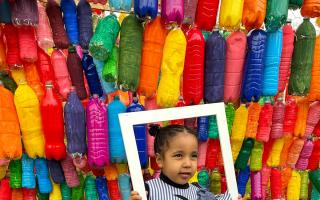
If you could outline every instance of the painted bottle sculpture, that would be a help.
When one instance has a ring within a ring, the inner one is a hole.
[[[1,124],[0,131],[0,141],[1,145],[0,150],[0,157],[1,159],[5,158],[14,159],[20,158],[22,154],[22,148],[20,132],[18,117],[16,111],[14,104],[14,98],[12,93],[8,90],[4,88],[2,81],[0,81],[0,114],[1,112],[0,119]],[[6,142],[10,140],[10,143]]]
[[[137,17],[142,19],[147,18],[150,16],[153,19],[157,17],[158,9],[158,0],[135,0],[134,3],[134,10],[135,14]]]
[[[147,144],[146,133],[147,129],[146,124],[143,124],[139,125],[135,125],[133,126],[135,137],[139,155],[140,164],[142,168],[146,168],[148,165],[148,161]],[[133,97],[133,101],[131,105],[127,108],[127,112],[136,112],[143,111],[146,109],[138,102],[138,98],[137,97]]]
[[[65,178],[62,167],[60,163],[60,161],[52,160],[47,160],[47,163],[48,167],[53,183],[60,184],[64,182],[65,182]]]
[[[226,58],[224,80],[225,80],[224,85],[224,101],[227,102],[232,101],[230,102],[235,102],[239,99],[240,95],[241,84],[243,75],[245,57],[246,51],[247,40],[246,35],[242,32],[238,31],[232,33],[227,37],[226,42],[227,48],[226,54]]]
[[[251,151],[254,146],[254,139],[250,138],[248,138],[244,140],[240,151],[236,161],[235,164],[235,168],[243,170],[247,165],[248,161],[250,157]]]
[[[190,104],[196,105],[200,103],[203,98],[203,88],[204,66],[204,61],[205,41],[203,36],[199,29],[193,28],[187,32],[186,36],[187,42],[186,52],[185,63],[183,74],[183,97],[186,105],[192,105]]]
[[[15,189],[21,188],[22,186],[22,163],[21,159],[17,160],[11,160],[9,165],[10,175],[10,188]]]
[[[259,104],[260,103],[253,103],[255,102],[251,103],[248,109],[248,118],[246,132],[245,134],[246,138],[256,138],[256,136],[258,125],[259,118],[261,107]]]
[[[164,47],[161,68],[161,76],[160,81],[157,92],[157,104],[161,107],[173,107],[177,102],[179,98],[180,94],[180,79],[183,71],[186,48],[186,39],[184,34],[181,29],[174,29],[169,32],[166,38]]]
[[[222,27],[229,31],[236,30],[240,27],[240,25],[242,17],[244,2],[244,0],[222,0],[221,3],[220,7],[219,26],[221,29]]]
[[[108,131],[107,112],[105,104],[101,102],[98,96],[94,95],[91,99],[87,107],[86,115],[87,120],[88,142],[88,160],[89,166],[96,167],[102,167],[109,164],[109,160]]]
[[[216,21],[217,15],[219,8],[219,4],[220,0],[198,0],[197,10],[196,15],[196,20],[195,22],[200,30],[201,29],[208,31],[212,31],[213,27],[216,25]]]
[[[273,107],[270,102],[271,101],[267,101],[263,106],[261,109],[258,123],[258,127],[257,131],[256,140],[262,142],[268,142],[269,140],[271,129],[273,113]]]
[[[291,23],[287,23],[287,24],[283,26],[282,31],[283,35],[282,40],[282,48],[281,59],[279,69],[279,81],[278,90],[279,92],[283,92],[285,88],[288,83],[290,70],[292,57],[294,48],[294,40],[295,30],[294,32],[292,25],[291,27]]]
[[[109,141],[110,155],[110,159],[112,163],[122,163],[126,162],[126,156],[124,148],[124,145],[119,122],[118,114],[126,112],[126,108],[123,103],[119,101],[119,97],[117,95],[109,105],[108,108],[108,121]]]
[[[319,13],[320,3],[318,1],[308,0],[304,0],[301,10],[301,12],[302,16],[307,17],[320,17],[320,11]]]
[[[313,25],[307,17],[303,22],[298,28],[295,35],[296,37],[294,44],[294,50],[292,60],[291,69],[291,73],[289,81],[289,95],[304,95],[309,93],[312,68],[312,64],[314,51],[316,34],[315,29]]]
[[[96,186],[98,194],[99,200],[109,200],[107,188],[107,182],[105,177],[103,176],[100,176],[96,177]]]
[[[25,150],[29,157],[33,158],[40,157],[44,157],[44,139],[40,112],[39,101],[34,91],[25,83],[21,83],[15,92],[14,99],[19,120],[22,134],[22,138]]]
[[[42,119],[42,125],[45,138],[45,153],[47,159],[51,159],[60,160],[66,158],[66,148],[64,142],[64,125],[63,118],[62,103],[53,90],[52,85],[49,81],[46,85],[46,92],[40,107]]]
[[[97,197],[97,191],[96,187],[95,178],[93,176],[89,175],[90,176],[86,176],[85,181],[85,191],[86,199],[89,200],[95,200],[99,199]]]
[[[204,89],[204,98],[205,102],[210,103],[214,103],[218,102],[223,101],[224,96],[223,91],[224,93],[224,71],[226,52],[226,42],[224,38],[220,35],[219,31],[215,30],[209,37],[206,42],[205,51],[206,51],[205,58],[205,66]]]
[[[264,21],[266,14],[267,1],[265,0],[253,0],[255,1],[248,0],[244,0],[243,10],[242,21],[242,22],[248,31],[249,30],[256,28],[254,29],[259,29],[262,25]]]
[[[275,31],[279,29],[282,25],[284,25],[287,19],[288,11],[288,7],[289,1],[283,1],[279,2],[275,0],[270,0],[272,1],[267,1],[267,9],[265,21],[267,31]]]
[[[161,17],[164,21],[166,24],[173,23],[181,24],[184,18],[184,0],[165,0],[161,2]]]
[[[246,61],[243,81],[242,86],[242,98],[250,103],[251,100],[258,101],[262,93],[262,86],[263,72],[266,46],[267,37],[266,33],[262,30],[257,29],[252,32],[248,38],[248,52],[246,57]]]
[[[46,160],[43,158],[36,158],[35,161],[36,175],[38,186],[38,191],[41,193],[50,193],[52,190],[52,184],[50,180],[49,171],[48,169]]]
[[[25,188],[32,189],[36,187],[36,184],[34,170],[34,160],[30,158],[25,154],[23,154],[22,159],[22,187]]]
[[[277,94],[279,82],[279,65],[280,63],[282,50],[283,34],[281,30],[279,30],[275,32],[267,32],[267,39],[265,57],[263,80],[263,96],[274,96]]]
[[[283,135],[283,125],[285,113],[285,106],[281,99],[278,99],[275,104],[273,109],[272,122],[270,137],[270,138],[275,139],[281,138]]]
[[[101,97],[103,95],[103,91],[101,86],[99,77],[97,72],[96,67],[93,61],[93,59],[88,53],[84,53],[82,60],[82,66],[85,73],[86,79],[88,83],[91,95],[96,94],[97,94]]]

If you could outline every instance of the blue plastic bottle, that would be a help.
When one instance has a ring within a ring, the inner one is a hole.
[[[224,97],[224,71],[225,67],[226,47],[226,41],[217,30],[212,32],[212,33],[209,37],[206,42],[205,49],[205,65],[204,96],[205,102],[210,103],[214,103],[223,101]]]
[[[119,189],[121,194],[121,198],[124,200],[130,199],[131,187],[130,180],[130,176],[127,174],[120,174],[118,177]]]
[[[59,184],[63,183],[65,180],[65,179],[62,167],[59,161],[55,160],[47,160],[47,163],[50,174],[52,179],[54,183]]]
[[[99,200],[109,200],[107,186],[107,182],[106,177],[99,176],[97,177],[96,178],[96,186],[98,194]]]
[[[22,157],[22,187],[25,188],[32,189],[36,187],[36,184],[34,170],[34,160],[29,157],[28,156],[27,154],[23,154]]]
[[[148,17],[146,16],[150,16],[153,20],[157,15],[158,11],[158,0],[134,0],[134,10],[135,14],[138,18],[142,18],[143,19]]]
[[[208,131],[209,121],[209,117],[207,116],[202,116],[197,118],[197,126],[198,140],[203,142],[207,141],[208,137]]]
[[[126,108],[124,104],[120,101],[118,96],[115,96],[113,102],[110,103],[108,107],[108,122],[109,138],[110,158],[111,162],[114,163],[125,163],[127,162],[122,135],[119,121],[118,114],[126,112]]]
[[[279,81],[279,67],[281,58],[282,48],[282,37],[283,35],[281,30],[278,30],[274,32],[267,32],[267,40],[265,58],[265,62],[263,78],[263,96],[275,96],[277,93]]]
[[[238,191],[241,196],[244,196],[246,191],[246,186],[250,176],[250,169],[248,165],[244,170],[240,170],[238,174],[237,181],[238,187]]]
[[[147,168],[148,166],[148,162],[147,143],[146,134],[147,129],[146,124],[141,124],[139,125],[135,125],[133,126],[138,150],[140,162],[142,168]],[[138,98],[134,96],[132,104],[127,108],[127,112],[134,112],[143,111],[146,109],[138,102]]]
[[[96,67],[93,61],[93,59],[87,52],[83,54],[82,62],[82,66],[85,73],[86,79],[87,79],[91,95],[96,94],[97,94],[101,97],[103,95],[103,91],[100,82],[99,77],[97,72]]]
[[[52,184],[49,177],[49,171],[48,169],[46,160],[43,158],[37,158],[36,160],[35,158],[36,175],[38,183],[38,188],[40,193],[50,193],[52,190]]]
[[[61,0],[60,6],[63,13],[63,18],[69,40],[72,44],[78,44],[79,42],[78,20],[77,15],[77,8],[74,0]]]
[[[249,102],[253,100],[257,102],[262,94],[262,86],[263,76],[264,62],[266,45],[267,37],[265,31],[259,29],[251,32],[250,36],[248,37],[247,44],[248,51],[246,56],[244,76],[242,87],[242,99]]]
[[[96,66],[97,74],[98,72],[99,77],[104,93],[107,94],[114,92],[116,89],[115,83],[113,82],[107,82],[103,79],[102,74],[103,69],[104,65],[104,62],[102,61],[100,61],[94,58],[93,60]]]
[[[130,0],[109,0],[109,5],[111,9],[118,10],[124,10],[128,12],[131,11],[132,3],[132,1]]]

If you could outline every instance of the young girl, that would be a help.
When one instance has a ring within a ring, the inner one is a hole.
[[[153,179],[146,182],[145,184],[148,197],[148,200],[193,200],[202,199],[201,196],[209,200],[227,200],[231,199],[230,195],[227,191],[224,195],[214,195],[210,198],[203,194],[203,189],[193,184],[189,184],[188,182],[195,173],[197,169],[198,145],[197,135],[195,131],[185,126],[177,125],[170,125],[163,128],[159,128],[152,127],[150,133],[150,134],[155,135],[154,148],[157,163],[161,169],[161,173],[159,178]],[[132,200],[140,200],[141,196],[137,192],[133,191],[130,198]]]

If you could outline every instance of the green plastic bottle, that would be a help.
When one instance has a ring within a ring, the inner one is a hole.
[[[39,193],[39,190],[37,193],[37,199],[40,200],[49,200],[49,193]]]
[[[118,78],[118,82],[120,89],[127,90],[131,90],[129,91],[135,92],[138,86],[140,73],[141,56],[142,54],[143,29],[142,25],[136,17],[132,14],[126,17],[123,21],[121,25],[121,29],[120,36],[121,37],[119,51],[119,66],[118,64],[119,71]]]
[[[310,171],[309,174],[309,178],[312,183],[317,190],[320,191],[320,169],[316,169],[318,170]]]
[[[254,146],[251,153],[250,164],[250,170],[253,171],[260,171],[262,168],[262,157],[264,144],[261,142],[255,141]]]
[[[219,171],[217,170],[213,170],[210,175],[210,189],[209,187],[210,192],[214,193],[215,194],[220,194],[221,192],[221,175]]]
[[[80,184],[79,186],[72,188],[72,200],[84,200],[84,178],[82,174],[77,175],[79,176]]]
[[[234,107],[232,103],[228,103],[225,108],[225,109],[227,120],[229,135],[231,135],[232,128],[235,115],[235,111]]]
[[[66,184],[66,182],[64,182],[60,184],[60,188],[62,196],[62,200],[71,200],[71,188],[67,186],[69,185]]]
[[[303,4],[303,0],[289,0],[289,8],[292,9],[296,9],[301,8],[302,4]]]
[[[319,200],[320,198],[320,192],[316,189],[314,185],[312,185],[311,200]]]
[[[311,73],[313,61],[314,50],[316,37],[316,33],[315,29],[313,25],[308,18],[305,18],[302,23],[298,28],[295,34],[294,50],[292,59],[291,68],[291,73],[289,81],[289,95],[294,95],[301,96],[305,95],[309,93],[311,78]]]
[[[86,175],[85,182],[85,192],[86,200],[96,200],[98,199],[97,194],[95,179],[93,176],[89,175],[87,177]]]
[[[309,182],[308,171],[301,171],[299,172],[300,174],[301,179],[300,194],[300,200],[308,200],[308,190]]]
[[[9,90],[13,93],[14,93],[17,87],[17,85],[13,78],[5,71],[1,71],[0,74],[0,79],[3,83],[5,88]]]
[[[208,129],[208,137],[212,139],[216,139],[219,138],[219,133],[217,123],[216,115],[211,115],[213,116],[209,116]]]
[[[21,188],[22,186],[22,164],[21,159],[17,159],[19,160],[11,160],[9,164],[10,176],[10,188],[15,189]]]
[[[235,168],[237,169],[244,170],[246,168],[248,161],[250,157],[251,152],[254,145],[254,139],[250,138],[246,138],[243,143],[240,151],[235,163]]]
[[[201,169],[203,170],[199,171],[197,176],[198,180],[198,184],[202,187],[208,189],[209,185],[209,174],[207,170],[205,169]]]
[[[105,64],[103,68],[102,74],[103,78],[106,82],[116,82],[116,81],[118,77],[118,67],[119,51],[118,47],[114,46],[114,47],[112,50],[112,52],[109,58]]]
[[[270,31],[274,31],[278,30],[281,26],[285,24],[287,20],[288,12],[289,0],[268,0],[267,3],[267,11],[265,21],[265,25],[267,30]]]

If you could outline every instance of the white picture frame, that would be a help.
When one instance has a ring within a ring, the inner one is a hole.
[[[133,125],[152,123],[163,121],[197,117],[204,116],[216,115],[222,154],[228,190],[233,200],[238,200],[238,192],[233,160],[227,123],[225,112],[225,106],[223,102],[217,103],[199,105],[180,107],[153,110],[137,112],[123,113],[119,114],[119,120],[129,167],[133,188],[136,191],[141,195],[143,200],[147,200],[144,184],[143,176],[142,175],[134,132]]]

